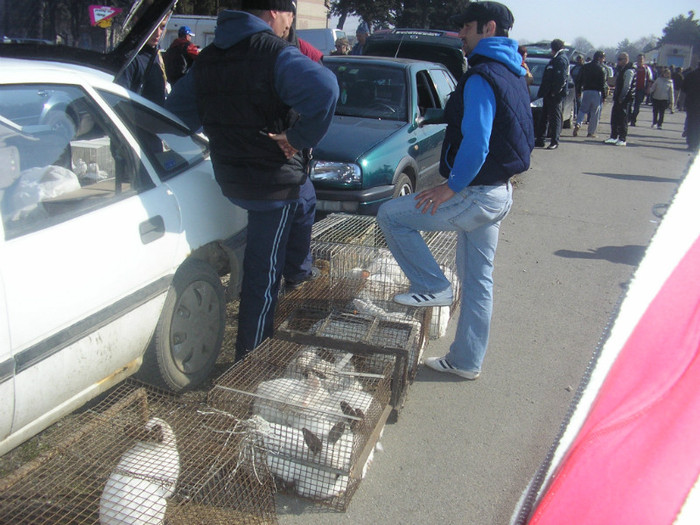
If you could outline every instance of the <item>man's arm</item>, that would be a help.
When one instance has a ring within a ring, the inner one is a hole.
[[[315,146],[324,136],[332,120],[339,94],[338,82],[335,76],[330,70],[306,57],[296,47],[290,46],[282,51],[278,57],[275,69],[275,88],[282,101],[294,109],[301,116],[290,129],[286,130],[286,137],[290,145],[299,150]]]
[[[481,75],[472,75],[466,83],[464,90],[464,113],[461,126],[463,138],[455,158],[454,165],[447,183],[454,192],[459,192],[471,183],[481,168],[489,151],[489,146],[496,109],[495,95],[491,86]]]
[[[194,74],[194,70],[195,64],[185,75],[176,82],[165,102],[165,108],[169,110],[179,117],[192,131],[197,132],[202,126],[198,111],[197,104]]]

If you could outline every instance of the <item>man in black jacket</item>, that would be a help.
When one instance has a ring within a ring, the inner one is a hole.
[[[163,107],[167,96],[166,79],[163,61],[160,55],[159,42],[167,22],[163,20],[155,30],[141,50],[128,66],[120,77],[115,82],[134,92],[139,94],[157,104]]]
[[[573,135],[577,136],[586,114],[589,115],[588,137],[596,137],[596,133],[602,105],[607,95],[607,71],[603,68],[602,63],[606,57],[604,51],[596,51],[593,60],[581,67],[581,70],[576,82],[576,89],[582,93],[582,100],[574,128]]]
[[[567,81],[569,74],[569,61],[564,49],[564,41],[555,38],[550,45],[553,57],[546,67],[537,96],[543,99],[542,110],[535,129],[535,147],[545,147],[545,138],[548,134],[551,140],[547,149],[554,149],[558,148],[562,124],[562,102],[568,91]]]
[[[630,114],[632,103],[634,102],[635,92],[633,83],[635,78],[635,69],[629,60],[629,55],[625,52],[621,52],[617,58],[617,76],[615,88],[613,96],[613,107],[611,111],[611,133],[610,138],[603,142],[617,146],[627,146],[626,141],[628,130],[628,115]]]
[[[309,215],[296,212],[303,205],[304,188],[311,185],[307,175],[310,149],[323,138],[332,120],[339,92],[337,78],[330,70],[312,61],[286,40],[297,8],[293,0],[242,0],[242,11],[224,10],[219,14],[214,42],[200,52],[190,71],[176,83],[168,100],[168,107],[193,129],[203,128],[209,139],[214,173],[224,195],[249,212],[236,345],[236,359],[241,359],[273,333],[274,315],[281,278],[286,273],[287,251],[296,248],[304,258],[309,252],[311,228],[307,224],[307,219],[313,220],[314,207],[308,207]],[[308,270],[293,281],[299,282],[312,276],[310,260]]]

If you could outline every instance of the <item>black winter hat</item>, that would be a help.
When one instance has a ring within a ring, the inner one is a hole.
[[[508,30],[513,27],[514,21],[513,13],[504,5],[497,2],[487,1],[473,1],[468,4],[467,8],[457,15],[451,17],[451,22],[456,26],[460,28],[466,23],[474,21],[481,22],[487,22],[490,20],[495,20],[497,26],[503,29]]]
[[[242,0],[242,5],[241,9],[245,11],[248,10],[268,10],[292,12],[296,13],[296,1],[292,0]]]

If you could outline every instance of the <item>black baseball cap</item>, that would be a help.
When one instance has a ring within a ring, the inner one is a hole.
[[[290,12],[296,13],[296,0],[243,0],[241,10],[272,10]]]
[[[481,22],[495,21],[497,26],[507,31],[513,27],[514,19],[513,15],[509,9],[504,5],[497,2],[489,1],[473,1],[468,4],[467,8],[460,13],[451,17],[451,22],[456,26],[460,28],[466,23],[474,21]]]

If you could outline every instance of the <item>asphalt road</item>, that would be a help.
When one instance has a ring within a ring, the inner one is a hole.
[[[507,524],[518,499],[544,457],[556,435],[587,364],[600,341],[659,221],[651,209],[670,201],[691,158],[681,135],[685,113],[667,114],[663,130],[651,129],[651,106],[642,106],[637,128],[630,128],[627,148],[602,145],[609,132],[609,109],[607,105],[596,138],[573,137],[571,130],[563,130],[560,148],[554,151],[536,149],[530,170],[518,178],[512,211],[502,224],[495,273],[495,302],[491,339],[481,377],[472,383],[421,368],[397,421],[387,425],[382,440],[384,451],[375,455],[374,462],[345,513],[318,509],[291,498],[277,498],[281,525],[304,524]],[[454,335],[453,321],[445,338],[429,342],[425,356],[444,355]]]

